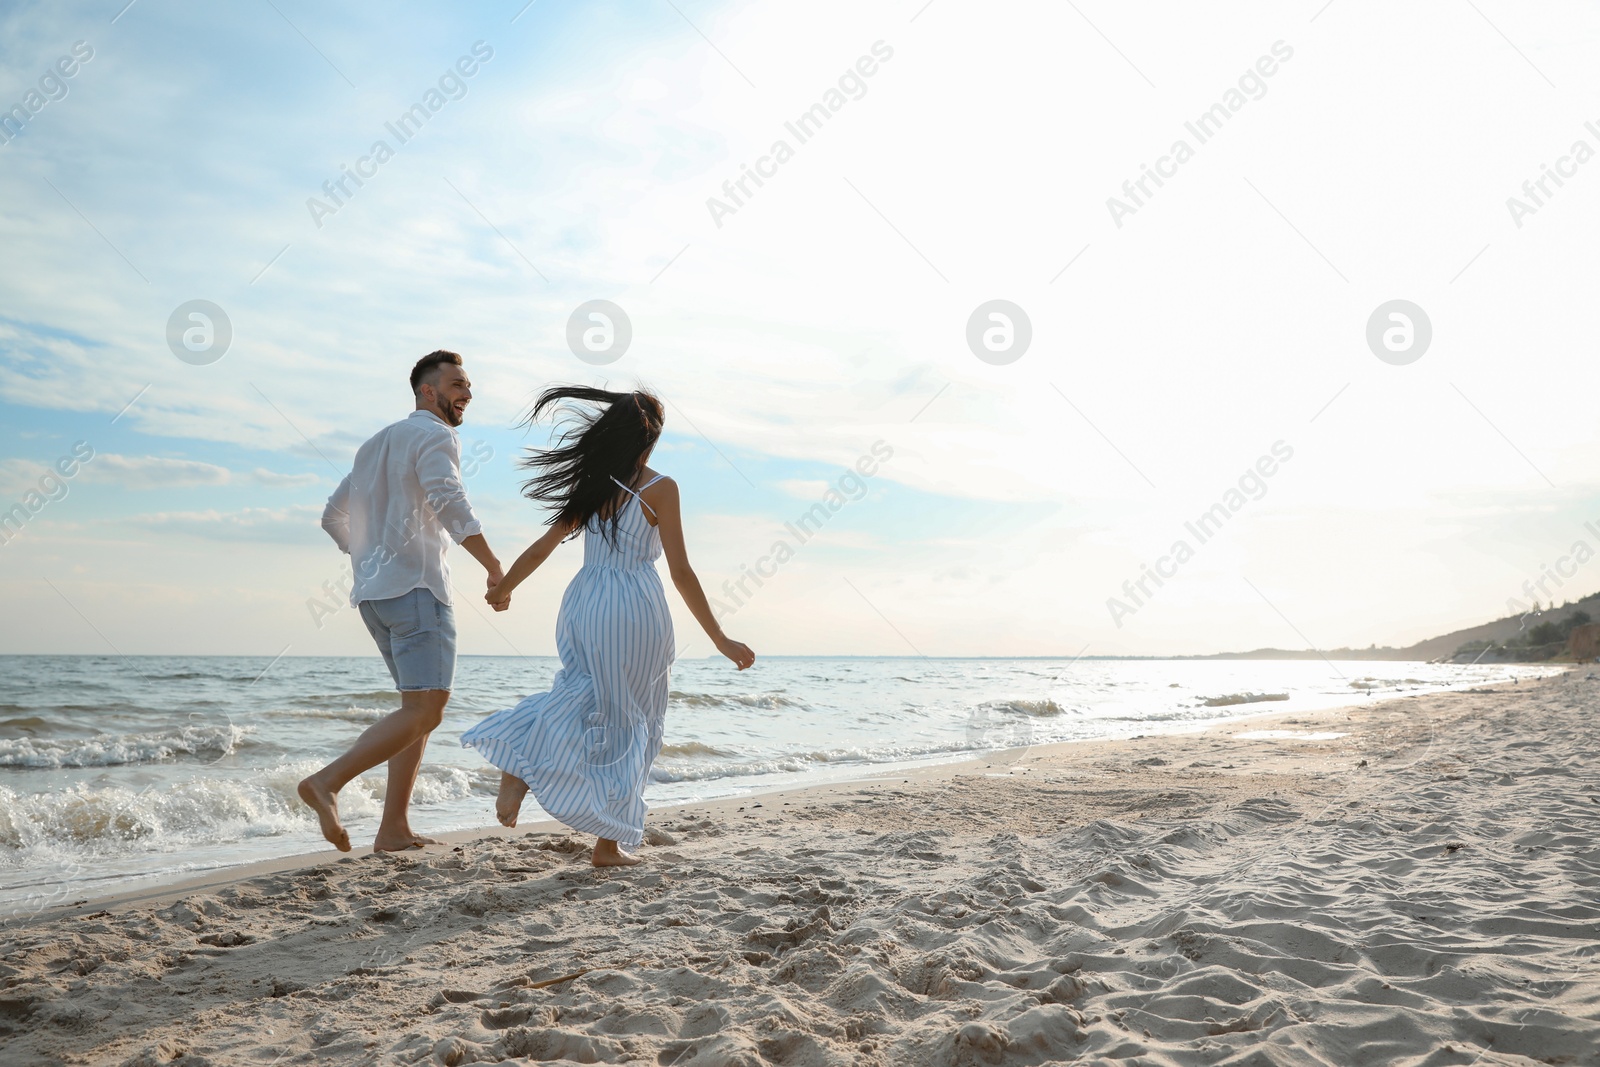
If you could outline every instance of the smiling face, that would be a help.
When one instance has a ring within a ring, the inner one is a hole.
[[[471,383],[462,366],[443,362],[419,384],[417,396],[417,409],[432,411],[453,428],[462,424],[466,407],[472,398]]]

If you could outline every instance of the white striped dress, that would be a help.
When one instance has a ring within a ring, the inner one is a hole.
[[[545,811],[571,828],[635,848],[641,844],[647,807],[642,794],[661,744],[674,650],[673,629],[662,583],[654,565],[662,550],[658,531],[647,521],[639,494],[623,487],[634,498],[623,503],[613,546],[594,517],[584,529],[584,562],[563,596],[557,619],[557,647],[562,665],[549,692],[528,696],[514,707],[493,714],[463,734],[461,745],[476,749],[495,766],[522,779]]]

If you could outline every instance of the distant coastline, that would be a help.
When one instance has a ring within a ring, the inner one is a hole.
[[[1250,651],[1167,657],[1173,659],[1257,660],[1292,660],[1303,659],[1491,663],[1531,663],[1570,660],[1589,663],[1600,653],[1596,647],[1597,627],[1593,620],[1600,617],[1600,592],[1578,600],[1540,608],[1537,603],[1526,613],[1507,616],[1488,623],[1434,637],[1403,648],[1371,646],[1365,649],[1297,650],[1263,648]]]

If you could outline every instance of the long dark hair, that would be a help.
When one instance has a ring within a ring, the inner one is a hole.
[[[645,456],[659,439],[665,418],[662,402],[649,391],[615,392],[583,386],[557,386],[542,393],[524,420],[529,427],[537,424],[546,413],[556,414],[562,428],[552,447],[544,450],[528,449],[521,466],[536,473],[521,486],[524,496],[556,509],[548,525],[569,524],[574,531],[585,526],[590,519],[621,499],[622,491],[615,482],[632,486]],[[615,544],[621,507],[612,507],[604,534]]]

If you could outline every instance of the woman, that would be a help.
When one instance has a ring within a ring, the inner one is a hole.
[[[464,734],[461,740],[503,770],[496,814],[503,825],[515,826],[522,799],[531,790],[544,810],[570,827],[598,837],[591,859],[594,866],[623,866],[639,862],[626,851],[641,844],[646,810],[642,793],[661,743],[674,650],[673,627],[655,562],[664,552],[674,585],[717,649],[743,670],[754,664],[754,652],[723,634],[685,554],[677,484],[646,465],[664,423],[662,403],[649,392],[620,393],[568,385],[543,392],[528,417],[529,425],[557,410],[574,418],[551,450],[532,453],[523,465],[537,473],[522,487],[525,495],[554,509],[549,531],[526,550],[485,597],[490,604],[503,608],[513,592],[568,536],[584,533],[584,564],[567,588],[558,613],[556,636],[562,666],[548,692],[528,697],[514,707],[494,714]]]

